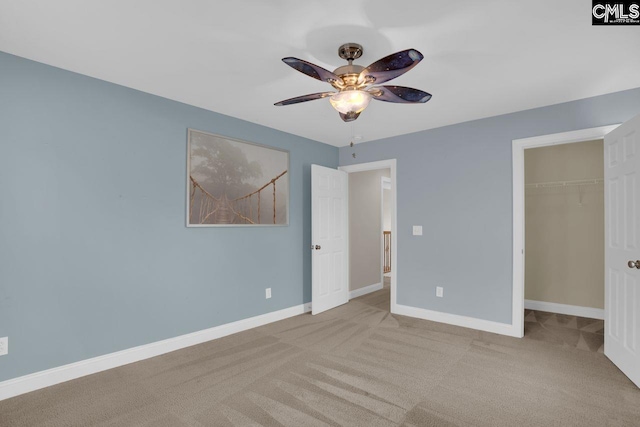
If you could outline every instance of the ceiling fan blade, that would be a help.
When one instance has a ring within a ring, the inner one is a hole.
[[[307,75],[318,80],[331,83],[331,81],[342,83],[342,79],[336,75],[332,72],[325,69],[319,66],[297,58],[291,57],[286,57],[281,60],[286,64],[302,73]]]
[[[350,112],[349,113],[343,114],[344,113],[339,113],[339,114],[341,118],[344,122],[349,122],[354,121],[359,117],[360,113]]]
[[[360,73],[358,81],[370,84],[379,84],[393,79],[405,73],[417,65],[424,57],[420,52],[414,49],[410,49],[397,52],[381,59],[371,64]]]
[[[281,106],[294,104],[313,100],[320,99],[328,97],[332,95],[337,92],[324,92],[320,93],[317,93],[305,95],[288,99],[278,102],[273,105],[277,106]]]
[[[368,91],[372,95],[374,99],[387,102],[398,103],[425,103],[431,99],[432,95],[426,92],[412,88],[400,86],[376,86]]]

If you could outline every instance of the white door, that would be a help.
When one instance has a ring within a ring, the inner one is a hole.
[[[639,219],[640,211],[640,116],[637,116],[606,135],[604,148],[605,164],[604,174],[606,187],[605,194],[605,355],[638,386],[640,386],[640,250]]]
[[[312,307],[312,311],[314,315],[348,302],[348,258],[347,245],[348,223],[347,211],[348,201],[348,173],[316,165],[312,165]]]

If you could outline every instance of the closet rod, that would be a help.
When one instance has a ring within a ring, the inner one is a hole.
[[[574,186],[595,185],[604,183],[604,179],[599,178],[597,179],[573,180],[574,181],[562,181],[546,182],[526,184],[525,187],[528,188],[544,188],[563,187]]]

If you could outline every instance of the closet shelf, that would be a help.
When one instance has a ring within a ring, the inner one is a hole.
[[[571,181],[562,181],[546,182],[526,184],[524,188],[547,188],[568,187],[579,186],[604,184],[604,179],[598,178],[596,179],[575,180]]]

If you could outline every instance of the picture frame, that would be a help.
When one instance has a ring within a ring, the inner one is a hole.
[[[186,221],[187,227],[244,227],[289,226],[289,151],[269,146],[188,128],[187,149],[187,188]]]

